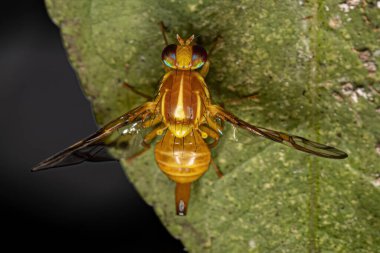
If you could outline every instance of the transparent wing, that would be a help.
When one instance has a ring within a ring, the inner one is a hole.
[[[215,107],[214,109],[216,112],[216,116],[236,126],[246,130],[252,134],[264,137],[273,141],[284,144],[288,146],[304,152],[312,154],[318,156],[333,159],[345,159],[348,155],[344,152],[333,147],[322,144],[306,139],[302,137],[293,135],[252,125],[238,118],[234,115],[226,111],[220,107]]]
[[[78,164],[85,161],[96,162],[109,161],[116,160],[107,152],[106,147],[114,147],[116,148],[125,147],[133,134],[138,132],[141,126],[141,117],[146,111],[144,105],[134,109],[109,123],[90,136],[74,144],[60,152],[42,161],[32,168],[32,171],[37,171],[52,168]]]

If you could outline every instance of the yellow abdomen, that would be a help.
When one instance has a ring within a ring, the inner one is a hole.
[[[184,137],[180,138],[176,137],[171,131],[166,131],[165,135],[161,141],[155,145],[155,155],[156,161],[159,167],[169,178],[178,183],[190,183],[196,180],[206,172],[209,166],[211,158],[210,150],[207,145],[201,137],[198,131],[194,130]]]

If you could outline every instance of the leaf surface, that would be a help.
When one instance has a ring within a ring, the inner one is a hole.
[[[79,77],[84,92],[92,104],[98,123],[102,125],[143,102],[143,98],[122,87],[123,79],[139,90],[153,95],[164,72],[160,58],[164,43],[158,24],[161,20],[168,28],[168,39],[175,44],[175,33],[184,37],[195,34],[202,45],[209,49],[214,38],[220,34],[223,38],[211,58],[212,66],[206,79],[215,103],[224,103],[226,108],[248,122],[264,127],[287,132],[339,148],[350,154],[348,159],[339,161],[312,157],[275,143],[252,140],[242,133],[237,132],[238,142],[234,141],[234,129],[226,129],[222,142],[214,152],[216,162],[226,176],[219,180],[212,168],[193,185],[188,217],[175,217],[174,198],[174,184],[161,173],[153,159],[153,149],[131,163],[121,161],[126,173],[146,202],[153,206],[158,216],[173,236],[180,239],[189,252],[380,252],[380,70],[380,10],[376,1],[289,1],[238,1],[114,0],[110,1],[96,0],[45,0],[48,10],[53,20],[60,28],[68,56]],[[244,98],[258,92],[258,99]]]

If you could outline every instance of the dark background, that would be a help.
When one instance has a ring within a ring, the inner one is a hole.
[[[34,173],[30,173],[30,168],[39,161],[97,130],[89,104],[82,93],[74,72],[68,62],[61,40],[58,29],[49,19],[43,1],[15,1],[14,5],[2,3],[0,21],[0,144],[1,150],[0,163],[0,227],[2,232],[1,241],[2,247],[8,245],[15,249],[22,246],[32,250],[48,250],[54,252],[58,249],[69,250],[100,250],[106,252],[122,251],[127,252],[182,252],[183,246],[168,233],[154,213],[152,208],[145,204],[124,174],[118,163],[83,164],[75,166]]]

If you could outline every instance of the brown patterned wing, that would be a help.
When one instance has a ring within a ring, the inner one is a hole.
[[[140,116],[146,112],[145,105],[138,107],[114,120],[107,124],[96,132],[88,137],[74,144],[60,152],[44,160],[33,167],[31,171],[36,171],[59,167],[67,166],[81,163],[85,161],[97,162],[117,160],[107,153],[106,147],[112,147],[115,141],[113,141],[123,135],[123,132],[130,131],[130,129],[135,127],[141,120]]]
[[[306,139],[302,137],[288,134],[252,125],[238,118],[234,115],[226,111],[219,106],[215,106],[212,110],[214,114],[218,117],[231,123],[236,126],[244,129],[248,131],[253,134],[261,136],[276,142],[281,143],[298,150],[318,156],[326,158],[335,159],[343,159],[349,156],[346,153],[340,150],[333,147],[322,144]]]

